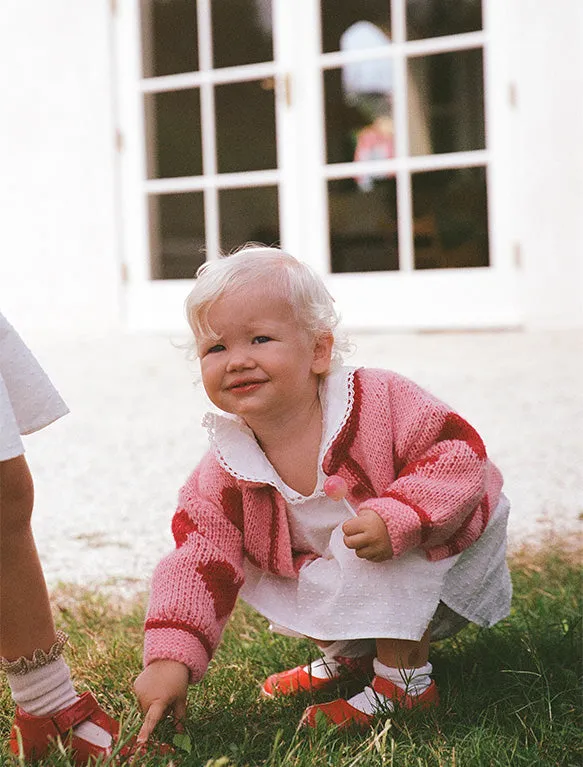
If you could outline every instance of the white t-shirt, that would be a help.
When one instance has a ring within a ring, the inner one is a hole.
[[[8,460],[24,453],[24,447],[20,436],[34,432],[46,426],[69,412],[67,406],[34,356],[5,317],[0,312],[0,461]]]

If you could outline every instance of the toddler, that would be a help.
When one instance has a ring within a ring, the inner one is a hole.
[[[450,636],[469,621],[489,627],[508,614],[512,589],[505,559],[508,502],[501,493],[502,475],[489,460],[481,437],[461,416],[410,380],[387,370],[346,367],[341,364],[342,341],[335,334],[338,321],[330,294],[309,267],[279,249],[248,246],[233,255],[203,264],[185,304],[207,395],[218,410],[204,417],[212,446],[181,489],[172,529],[177,548],[155,568],[145,629],[144,669],[134,684],[146,716],[138,739],[145,741],[168,708],[179,719],[185,715],[187,686],[202,679],[238,595],[268,619],[274,629],[286,634],[312,638],[322,650],[322,657],[310,664],[271,675],[262,685],[263,696],[295,695],[307,690],[330,690],[342,676],[361,680],[361,691],[352,697],[307,707],[302,722],[313,727],[318,713],[332,724],[367,728],[378,713],[388,713],[395,707],[431,707],[439,702],[428,654],[430,640]],[[329,497],[323,488],[328,477],[334,477]]]

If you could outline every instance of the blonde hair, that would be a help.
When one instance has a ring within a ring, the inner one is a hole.
[[[213,338],[215,334],[208,322],[208,314],[213,304],[226,293],[238,290],[250,285],[265,285],[266,292],[281,294],[287,299],[297,323],[314,338],[329,333],[334,337],[332,363],[341,363],[343,354],[350,351],[351,346],[343,335],[336,333],[339,317],[334,307],[334,300],[326,288],[322,280],[309,266],[276,247],[268,247],[254,243],[248,243],[232,253],[206,262],[197,270],[195,284],[185,301],[186,318],[196,340],[205,337]]]

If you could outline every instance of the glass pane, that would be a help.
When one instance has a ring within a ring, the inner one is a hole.
[[[220,230],[220,243],[223,251],[228,252],[248,242],[254,242],[270,245],[279,244],[278,190],[276,186],[228,189],[219,190]]]
[[[151,196],[149,202],[151,269],[152,279],[193,279],[196,269],[204,262],[205,232],[203,192],[172,194]]]
[[[488,222],[486,180],[485,167],[476,167],[415,173],[412,177],[414,232],[414,263],[416,269],[426,269],[472,267],[484,267],[489,265]]]
[[[360,0],[322,0],[321,5],[322,35],[322,52],[329,52],[341,50],[352,50],[359,48],[375,47],[384,43],[383,38],[390,39],[391,24],[390,19],[390,0],[368,0],[364,3]]]
[[[482,49],[475,49],[414,58],[408,60],[408,103],[410,155],[478,150],[485,148],[483,62]]]
[[[482,29],[482,0],[407,0],[407,37],[411,40],[478,31]]]
[[[377,159],[388,159],[394,157],[394,128],[392,116],[392,60],[364,62],[371,65],[372,70],[382,71],[386,88],[385,92],[349,90],[353,81],[347,81],[345,72],[339,69],[324,71],[327,159],[328,163],[346,162]]]
[[[399,268],[398,253],[396,182],[394,178],[378,177],[368,179],[366,192],[363,188],[361,178],[329,181],[328,187],[330,232],[331,272],[358,272],[395,270]]]
[[[264,62],[273,60],[272,20],[272,0],[212,0],[213,54],[215,68]]]
[[[275,124],[275,106],[273,81],[269,78],[265,80],[220,85],[215,88],[215,96],[217,132],[217,156],[219,172],[237,172],[275,168],[277,162]]]
[[[144,96],[145,112],[148,178],[162,178],[201,175],[202,171],[200,100],[198,89],[194,89],[148,94]]]
[[[144,77],[162,76],[198,70],[197,17],[197,9],[196,0],[140,0],[141,12],[143,71]]]

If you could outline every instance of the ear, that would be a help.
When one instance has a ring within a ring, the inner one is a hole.
[[[330,369],[334,337],[332,333],[328,332],[320,335],[315,339],[313,353],[313,359],[311,368],[313,373],[320,375],[326,374]]]

